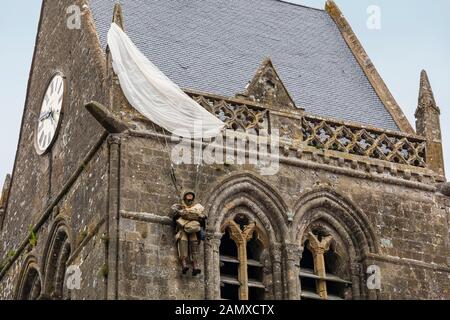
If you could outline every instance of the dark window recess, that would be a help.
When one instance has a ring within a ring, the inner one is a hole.
[[[239,300],[239,285],[234,285],[226,283],[221,282],[221,298],[225,300]]]
[[[265,296],[265,289],[261,288],[250,287],[249,290],[249,300],[264,300]]]
[[[314,259],[312,253],[307,249],[308,241],[306,241],[304,245],[304,249],[300,263],[300,274],[301,292],[301,296],[303,300],[313,300],[320,299],[320,296],[315,292],[317,291],[316,286],[316,281],[314,277]]]
[[[301,289],[302,293],[305,292],[316,293],[316,280],[315,280],[311,278],[301,277]]]
[[[302,258],[300,264],[300,268],[303,269],[307,269],[314,270],[314,259],[312,253],[307,249],[308,241],[306,241],[304,245],[304,250],[302,256]]]
[[[335,274],[336,274],[339,269],[340,262],[339,261],[339,256],[334,252],[330,250],[331,251],[326,252],[324,256],[325,263],[326,273]]]
[[[327,281],[327,291],[330,298],[332,297],[336,297],[341,299],[345,299],[345,291],[348,285],[347,284],[330,281]]]
[[[340,300],[348,298],[351,298],[351,282],[344,279],[346,276],[342,275],[342,267],[339,255],[332,251],[328,251],[324,255],[326,274],[325,278],[322,278],[315,274],[314,261],[313,255],[309,249],[307,249],[308,241],[306,241],[304,245],[305,250],[303,252],[302,258],[300,262],[300,273],[301,293],[302,299],[322,299],[317,293],[317,281],[324,280],[326,281],[326,291],[329,300]]]
[[[230,238],[228,230],[227,230],[223,236],[221,240],[220,249],[220,255],[234,257],[238,258],[237,257],[237,247],[234,241]]]
[[[253,235],[253,238],[249,241],[247,243],[247,256],[249,260],[254,260],[259,261],[263,250],[261,245],[258,239],[257,240],[257,236],[256,231]]]
[[[237,215],[234,220],[240,227],[242,231],[243,231],[248,224],[249,224],[249,220],[247,216],[243,215],[239,214],[241,215]]]
[[[264,274],[263,264],[260,261],[263,249],[263,248],[260,242],[257,238],[257,233],[255,232],[252,239],[247,242],[247,267],[249,283],[249,300],[264,300],[265,296],[265,288],[263,284]]]
[[[228,300],[236,300],[240,298],[255,300],[264,300],[266,289],[263,283],[264,275],[263,263],[259,262],[264,248],[258,238],[255,230],[252,239],[241,245],[246,246],[240,249],[247,251],[247,260],[239,261],[237,244],[231,239],[229,229],[227,229],[221,240],[220,249],[220,264],[221,298]],[[245,215],[237,215],[234,220],[238,225],[242,232],[250,222]],[[239,278],[239,268],[244,268],[247,273],[247,282]]]
[[[324,256],[326,270],[327,276],[338,281],[327,281],[327,291],[330,298],[345,299],[345,293],[346,289],[350,287],[350,283],[343,283],[338,280],[343,280],[341,275],[339,274],[340,266],[339,256],[333,251],[328,251]]]
[[[237,263],[224,262],[221,256],[220,269],[220,271],[221,275],[225,275],[237,278],[238,276],[238,272],[239,264]]]
[[[237,247],[234,241],[230,238],[228,230],[222,238],[220,248],[220,262],[221,288],[221,298],[227,300],[239,300],[239,290],[240,284],[238,280],[238,275],[239,261],[237,257]]]
[[[262,282],[264,274],[263,273],[263,266],[260,260],[262,252],[262,247],[259,241],[256,237],[256,232],[253,237],[247,244],[247,258],[248,256],[247,262],[248,276],[249,280],[257,281]]]
[[[262,282],[263,280],[263,268],[259,266],[251,266],[249,263],[248,268],[248,275],[249,281]]]

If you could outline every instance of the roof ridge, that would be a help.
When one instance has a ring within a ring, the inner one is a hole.
[[[291,5],[301,7],[308,9],[310,9],[318,11],[325,12],[325,9],[322,9],[309,6],[302,4],[291,2],[293,0],[273,0],[271,1],[276,1],[285,3]]]

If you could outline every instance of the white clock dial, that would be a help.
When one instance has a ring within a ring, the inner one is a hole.
[[[35,143],[37,154],[44,154],[51,146],[57,134],[59,128],[61,117],[61,112],[64,98],[65,86],[65,81],[62,75],[58,75],[54,76],[48,87],[43,100],[41,110],[38,119],[38,123],[36,133],[36,138]]]

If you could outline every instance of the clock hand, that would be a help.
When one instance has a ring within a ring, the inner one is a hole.
[[[50,114],[52,113],[49,112],[45,113],[42,115],[41,116],[39,119],[39,121],[42,121],[46,119],[50,116],[52,115]]]

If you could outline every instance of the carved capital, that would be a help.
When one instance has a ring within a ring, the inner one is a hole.
[[[309,241],[308,245],[308,249],[310,249],[314,254],[318,255],[322,255],[328,251],[330,247],[331,243],[333,239],[332,236],[329,236],[323,237],[321,241],[319,241],[317,237],[311,232],[309,232],[307,237]]]
[[[253,222],[252,223],[246,226],[242,232],[243,237],[245,240],[247,242],[251,240],[253,236],[254,231],[255,231],[256,224],[257,223]]]
[[[214,232],[208,231],[206,233],[206,238],[212,240],[218,240],[220,241],[222,239],[223,235],[223,233],[218,232]]]
[[[286,259],[291,262],[297,263],[301,260],[303,252],[303,247],[299,246],[298,244],[292,243],[286,243],[284,248],[285,248]]]

